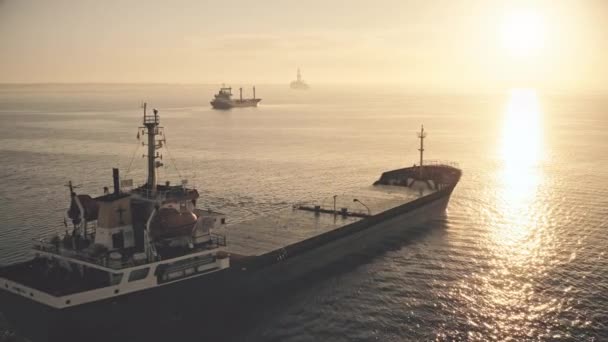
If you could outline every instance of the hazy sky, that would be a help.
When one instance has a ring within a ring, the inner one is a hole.
[[[608,88],[608,0],[551,1],[492,1],[488,0],[438,1],[381,0],[369,1],[296,0],[220,1],[180,0],[173,1],[144,0],[0,0],[0,82],[162,82],[195,83],[287,83],[294,78],[296,67],[301,66],[305,79],[312,83],[347,83],[388,82],[423,87],[454,88],[494,88],[518,86],[604,90]]]

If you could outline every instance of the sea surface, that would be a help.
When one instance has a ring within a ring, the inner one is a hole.
[[[418,163],[417,131],[423,123],[427,133],[425,158],[459,162],[464,174],[452,197],[446,216],[413,230],[398,241],[387,241],[384,249],[363,255],[354,255],[297,285],[243,308],[237,308],[240,319],[225,324],[219,340],[250,341],[486,341],[491,340],[608,341],[608,96],[552,94],[529,89],[513,89],[487,94],[459,94],[418,92],[392,87],[356,87],[316,86],[308,91],[293,91],[281,85],[257,85],[257,95],[263,99],[259,107],[225,111],[211,110],[209,102],[218,86],[204,85],[0,85],[0,265],[27,259],[31,240],[63,230],[63,214],[69,199],[66,183],[71,179],[81,193],[101,194],[103,186],[112,186],[111,167],[120,167],[123,177],[144,183],[144,149],[136,138],[142,117],[141,102],[159,110],[167,141],[160,178],[177,182],[185,178],[201,192],[200,206],[225,212],[233,223],[289,207],[294,203],[353,192],[376,181],[381,172]],[[181,329],[179,316],[156,340],[207,341],[196,329]],[[220,323],[199,321],[201,332]]]

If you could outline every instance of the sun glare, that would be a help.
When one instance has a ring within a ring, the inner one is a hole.
[[[502,154],[507,167],[518,166],[515,168],[528,167],[534,165],[538,162],[541,157],[542,151],[542,136],[541,113],[537,92],[533,89],[512,89],[510,93],[510,97],[505,110],[505,120],[503,124],[503,137]]]
[[[532,56],[538,54],[542,47],[544,42],[544,24],[542,16],[535,12],[530,11],[511,12],[504,17],[501,30],[503,45],[510,55],[516,57],[523,57]]]

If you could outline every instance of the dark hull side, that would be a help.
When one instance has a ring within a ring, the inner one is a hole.
[[[290,88],[292,89],[299,90],[305,90],[309,89],[309,85],[303,82],[294,81],[290,84]]]
[[[230,269],[208,275],[105,300],[64,309],[54,309],[13,293],[0,290],[0,309],[4,314],[10,327],[16,331],[18,336],[23,336],[35,342],[42,341],[106,341],[111,338],[117,341],[127,341],[144,340],[145,334],[150,333],[152,338],[163,329],[163,325],[171,324],[179,316],[190,312],[192,316],[213,314],[218,317],[230,315],[228,311],[222,314],[221,310],[231,308],[242,296],[232,286],[237,279]]]
[[[246,99],[244,100],[232,100],[228,102],[224,101],[211,101],[210,103],[214,109],[226,109],[246,107],[257,107],[258,103],[262,100],[260,99]]]
[[[280,285],[314,273],[331,262],[375,246],[381,240],[402,234],[412,227],[441,216],[446,210],[453,186],[352,224],[257,257],[233,260],[229,269],[140,292],[117,297],[107,300],[61,310],[52,309],[15,294],[0,290],[0,309],[20,334],[29,337],[34,341],[64,341],[85,338],[90,342],[92,337],[91,330],[100,334],[92,334],[107,339],[107,334],[114,334],[118,340],[142,340],[140,325],[147,332],[151,325],[162,330],[171,330],[172,315],[191,315],[195,317],[209,316],[211,321],[199,320],[200,324],[213,325],[214,320],[223,319],[239,311],[239,305],[253,296],[266,293]]]

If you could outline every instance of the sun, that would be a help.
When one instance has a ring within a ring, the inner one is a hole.
[[[501,30],[503,46],[512,57],[525,57],[538,55],[544,44],[544,24],[543,17],[538,13],[531,10],[521,10],[519,11],[513,11],[505,15],[502,24]]]

